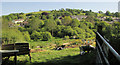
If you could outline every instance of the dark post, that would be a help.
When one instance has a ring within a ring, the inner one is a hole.
[[[30,50],[28,56],[29,56],[30,62],[31,64],[31,57]]]
[[[17,65],[17,53],[15,51],[15,58],[14,56],[15,65]]]
[[[99,49],[97,41],[100,43],[101,46],[103,42],[102,40],[97,33],[98,32],[101,36],[102,34],[102,26],[98,26],[97,28],[97,32],[95,32],[96,34],[96,52],[97,50],[96,57],[96,65],[99,65],[99,63],[102,65],[100,62],[99,56],[99,52],[98,54],[99,50]],[[101,54],[101,53],[100,52],[100,54]]]
[[[103,35],[102,30],[102,26],[98,26],[97,31],[102,37]],[[98,38],[96,38],[100,44],[101,46],[103,42],[101,38],[96,34],[97,36],[96,37]]]
[[[102,26],[98,26],[97,31],[98,33],[99,31],[100,35],[103,35],[102,30]]]

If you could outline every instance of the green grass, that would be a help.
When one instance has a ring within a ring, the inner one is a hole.
[[[35,49],[38,45],[39,46],[45,49],[51,49],[50,48],[50,46],[52,46],[54,44],[59,43],[61,45],[64,43],[72,43],[70,44],[75,43],[83,44],[81,43],[83,43],[81,39],[71,39],[63,40],[63,38],[58,38],[56,39],[54,38],[48,41],[30,41],[29,44],[31,49]],[[91,38],[87,38],[87,40],[91,40]],[[81,41],[81,42],[80,43],[80,41]],[[48,47],[49,47],[49,48],[48,48]]]
[[[59,42],[62,46],[63,43],[72,42],[70,41],[75,41],[75,39],[72,39],[64,40],[61,38],[54,39],[54,37],[52,40],[46,41],[31,41],[29,42],[31,50],[32,49],[34,49],[38,46],[42,46],[40,47],[46,48],[53,44],[56,44],[54,43]]]
[[[89,63],[93,63],[94,62],[93,59],[94,55],[95,54],[91,53],[81,56],[79,54],[79,48],[66,48],[68,49],[60,50],[61,51],[53,50],[48,50],[43,52],[31,53],[32,59],[30,64],[29,57],[28,55],[22,55],[17,57],[18,65],[36,65],[43,64],[47,64],[54,63],[52,64],[63,65],[61,64],[65,65],[64,64],[66,65],[66,63],[69,64],[69,63],[74,65],[76,63],[84,63],[84,65],[87,65]],[[14,61],[13,60],[14,57],[11,57],[10,60],[10,61]],[[12,62],[11,63],[12,65]]]
[[[88,65],[89,63],[93,63],[95,58],[94,57],[95,53],[85,54],[87,55],[81,56],[80,55],[80,51],[78,47],[74,48],[68,48],[58,51],[59,50],[54,50],[50,49],[54,47],[50,46],[50,45],[55,44],[55,42],[59,42],[61,44],[70,42],[71,44],[74,43],[78,43],[82,40],[78,39],[72,39],[64,40],[61,38],[56,38],[58,39],[53,38],[52,40],[46,41],[38,41],[34,42],[36,41],[31,41],[29,42],[31,50],[32,49],[40,49],[47,50],[42,52],[31,53],[32,59],[30,64],[29,57],[28,55],[23,55],[17,56],[17,59],[18,65],[37,65],[41,64],[44,65],[52,63],[58,65],[64,65],[69,64],[69,63],[74,65],[76,63],[83,65]],[[14,58],[13,60],[14,57],[11,57],[8,64],[11,65],[13,65],[14,61],[13,63]],[[35,48],[38,46],[42,46],[44,48]]]

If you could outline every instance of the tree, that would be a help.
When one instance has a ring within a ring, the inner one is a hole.
[[[50,15],[47,15],[47,19],[54,19],[54,18],[52,14],[48,14]]]
[[[42,33],[43,37],[42,41],[43,39],[43,41],[47,41],[53,38],[52,37],[52,36],[50,32],[44,32]]]
[[[67,11],[68,12],[63,13],[67,16],[71,16],[73,14],[71,13]]]
[[[48,30],[46,31],[50,31],[53,37],[54,28],[55,29],[57,25],[55,21],[53,19],[49,19],[45,21],[45,26],[44,27]]]
[[[60,11],[63,12],[65,11],[64,8],[61,8]]]
[[[46,20],[47,19],[46,15],[42,15],[41,18],[42,20]]]
[[[69,39],[69,36],[64,36],[64,39],[67,40]]]
[[[67,26],[65,27],[63,33],[64,31],[65,36],[72,36],[77,35],[77,32],[70,27],[71,26]]]
[[[90,38],[91,36],[91,34],[90,33],[86,33],[86,38]]]
[[[94,25],[90,22],[85,22],[86,26],[90,27],[88,28],[90,29],[94,28]]]
[[[111,16],[111,13],[108,11],[106,11],[105,15],[110,16]]]
[[[57,25],[55,30],[53,31],[55,31],[54,36],[57,37],[63,38],[65,36],[64,32],[65,26],[63,25]]]
[[[99,26],[106,27],[108,24],[104,21],[100,22],[96,25]]]
[[[75,31],[76,29],[77,35],[78,33],[77,38],[82,39],[86,38],[85,37],[85,30],[81,28],[77,27],[72,28],[74,29]]]
[[[48,15],[50,13],[44,12],[40,14],[44,15]]]
[[[43,39],[42,32],[33,31],[33,33],[31,35],[31,39],[35,41],[42,40]]]
[[[87,18],[85,20],[88,22],[92,22],[90,23],[94,24],[94,16],[89,16],[91,15],[87,16]]]
[[[42,28],[44,24],[44,21],[43,20],[39,20],[39,28]]]
[[[103,14],[103,12],[101,11],[97,11],[100,13],[98,14]]]
[[[20,27],[17,29],[21,31],[22,32],[27,30],[23,27]]]
[[[79,34],[83,34],[84,36],[85,30],[84,29],[77,27],[72,28],[75,30],[77,30],[75,31]]]
[[[33,18],[30,22],[31,31],[32,30],[37,30],[41,27],[42,27],[43,24],[44,26],[44,22],[38,18]]]
[[[114,16],[119,17],[120,17],[120,13],[116,12],[114,15]]]
[[[62,24],[68,26],[66,25],[71,25],[69,24],[73,21],[72,20],[70,16],[65,16],[63,20],[62,18]]]
[[[55,22],[56,20],[57,25],[62,25],[62,23],[60,19],[56,19]]]
[[[19,30],[15,29],[2,29],[2,40],[4,43],[5,45],[7,43],[8,44],[22,41],[25,41],[25,39],[23,35]],[[16,35],[16,33],[17,33],[17,34]]]
[[[72,19],[72,23],[70,25],[73,27],[78,27],[80,23],[78,19]]]

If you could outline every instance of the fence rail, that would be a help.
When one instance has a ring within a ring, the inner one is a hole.
[[[120,62],[120,56],[113,48],[101,35],[97,32],[97,33],[99,36],[103,41],[113,54]]]
[[[105,38],[103,38],[103,36],[101,35],[102,33],[101,32],[102,31],[102,28],[100,28],[101,30],[98,30],[98,32],[95,32],[96,33],[96,49],[97,49],[97,55],[96,55],[97,59],[96,59],[96,63],[102,64],[101,65],[111,65],[109,61],[109,55],[111,55],[114,56],[116,60],[120,63],[120,56],[115,50],[105,39]],[[100,32],[100,33],[99,32]],[[101,34],[100,34],[101,33]],[[111,53],[110,53],[111,52]]]

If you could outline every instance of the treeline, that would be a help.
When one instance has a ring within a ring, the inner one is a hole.
[[[96,30],[97,25],[101,25],[105,23],[105,22],[98,19],[96,18],[99,17],[107,16],[114,17],[120,17],[120,14],[118,12],[114,13],[110,13],[108,10],[106,13],[104,13],[101,11],[99,11],[99,13],[92,12],[91,10],[89,11],[85,11],[81,9],[82,10],[76,9],[59,9],[61,10],[44,11],[35,12],[29,13],[12,13],[8,15],[2,16],[3,22],[2,20],[3,27],[2,25],[3,30],[2,34],[3,39],[1,40],[5,43],[13,43],[21,39],[21,40],[26,41],[32,41],[30,40],[36,41],[43,40],[41,41],[46,41],[52,39],[53,37],[58,38],[64,38],[66,37],[72,39],[72,38],[77,39],[95,38],[95,34],[94,34],[93,30]],[[16,19],[23,19],[29,23],[23,27],[10,27],[8,26],[9,22]],[[73,15],[73,17],[76,16],[78,17],[83,16],[87,16],[80,19],[76,18],[72,18]],[[11,30],[15,29],[14,30],[14,31]]]
[[[79,39],[83,39],[93,37],[95,37],[95,35],[92,30],[93,26],[94,27],[92,23],[88,22],[81,22],[76,19],[73,19],[69,16],[64,16],[62,20],[56,19],[57,20],[51,19],[41,20],[38,18],[34,18],[30,20],[29,19],[30,24],[25,26],[23,29],[23,27],[19,27],[19,29],[21,32],[28,31],[32,40],[48,40],[52,38],[52,37],[56,37],[63,38],[66,36],[70,36],[68,37],[73,38],[74,35],[75,37],[75,38]]]

